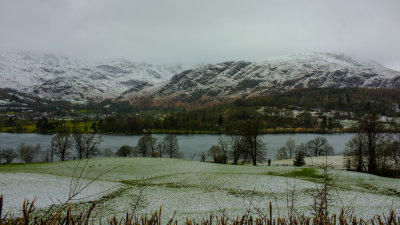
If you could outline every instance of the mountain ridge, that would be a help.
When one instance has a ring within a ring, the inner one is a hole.
[[[232,101],[238,98],[256,97],[298,88],[317,88],[321,87],[344,88],[348,87],[400,89],[400,72],[389,69],[373,61],[359,61],[343,54],[314,52],[308,53],[298,53],[256,61],[229,61],[190,68],[182,65],[169,66],[144,63],[136,63],[123,59],[104,60],[100,62],[89,62],[61,56],[23,51],[0,51],[0,88],[11,88],[51,100],[62,100],[83,102],[109,99],[121,101],[129,101],[132,105],[157,107],[180,106],[191,108]]]
[[[11,88],[29,93],[34,94],[46,99],[63,100],[86,101],[90,100],[99,101],[110,98],[113,99],[117,97],[125,91],[134,88],[139,89],[159,82],[166,81],[175,74],[184,70],[185,66],[180,65],[170,66],[156,65],[145,63],[136,63],[123,59],[104,60],[99,62],[92,62],[70,58],[66,57],[27,51],[4,51],[0,50],[0,75],[1,81],[0,88]]]
[[[169,82],[157,88],[145,89],[119,97],[130,101],[134,105],[146,105],[160,107],[172,104],[181,106],[194,107],[198,105],[210,105],[235,100],[233,99],[265,95],[298,88],[317,88],[322,87],[343,88],[350,87],[396,89],[400,89],[400,72],[386,68],[374,62],[362,62],[342,54],[326,53],[298,53],[285,56],[272,58],[256,62],[242,61],[230,61],[208,65],[184,71],[172,77]]]

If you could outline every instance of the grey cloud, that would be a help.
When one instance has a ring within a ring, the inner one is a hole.
[[[32,0],[28,1],[0,0],[0,47],[34,50],[94,59],[119,58],[126,58],[137,61],[156,63],[212,63],[227,60],[260,60],[272,56],[277,56],[293,52],[316,51],[341,52],[362,58],[375,60],[385,65],[400,70],[400,1],[396,0],[263,0],[204,0],[200,1],[188,0],[59,0]]]

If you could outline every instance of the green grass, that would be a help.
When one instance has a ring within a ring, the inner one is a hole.
[[[89,111],[85,109],[80,109],[82,110],[76,110],[75,113],[80,114],[85,114],[89,112]]]
[[[204,130],[180,129],[147,129],[150,130],[152,133],[157,134],[171,133],[174,134],[217,134],[225,132],[223,130],[219,131],[215,130]]]
[[[325,176],[321,175],[319,170],[312,168],[300,168],[302,169],[292,171],[288,173],[287,174],[288,177],[292,177],[297,178],[295,177],[303,178],[307,180],[317,180],[325,178],[323,177]]]
[[[36,128],[36,122],[34,121],[17,121],[22,124],[22,129],[24,133],[34,133],[37,131]],[[93,121],[85,122],[80,121],[82,122],[76,122],[76,126],[75,128],[80,132],[93,132],[93,130],[91,128]],[[0,127],[0,132],[6,133],[7,132],[16,132],[17,128],[16,126],[9,126],[5,127]],[[66,121],[66,127],[70,128],[72,131],[72,129],[74,126],[74,124],[70,121]],[[52,121],[50,122],[54,122],[56,121]]]
[[[279,176],[291,178],[295,178],[309,181],[316,182],[322,182],[324,177],[321,173],[321,171],[320,169],[312,168],[299,168],[291,171],[282,173],[276,172],[269,172],[266,174],[274,176]]]

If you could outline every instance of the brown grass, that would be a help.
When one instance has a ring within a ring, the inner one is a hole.
[[[212,214],[207,218],[205,218],[200,221],[196,221],[189,219],[182,221],[177,221],[174,217],[164,223],[161,219],[162,209],[154,212],[151,216],[138,216],[133,212],[127,212],[125,216],[121,218],[116,217],[99,219],[91,214],[96,205],[94,202],[89,208],[80,210],[81,212],[74,213],[70,205],[63,211],[59,209],[54,211],[49,211],[40,215],[35,212],[35,199],[31,202],[25,200],[22,209],[22,215],[19,217],[14,217],[10,215],[1,216],[2,208],[2,197],[0,194],[0,225],[22,225],[35,224],[46,225],[81,225],[98,224],[121,225],[164,225],[162,224],[173,225],[181,224],[188,225],[364,225],[368,224],[375,225],[400,225],[400,218],[393,210],[388,216],[382,215],[377,215],[370,219],[366,219],[353,217],[344,216],[344,210],[342,210],[338,216],[336,214],[328,215],[322,215],[310,217],[304,215],[296,215],[290,218],[277,217],[275,218],[272,217],[272,204],[269,204],[269,215],[260,215],[256,217],[246,214],[241,217],[237,217],[233,219],[228,218],[223,214],[219,216]]]

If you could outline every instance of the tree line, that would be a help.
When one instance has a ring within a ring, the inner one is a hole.
[[[0,163],[2,158],[7,163],[11,163],[14,159],[18,157],[21,161],[21,162],[30,163],[34,161],[48,162],[52,162],[56,160],[56,156],[59,160],[64,161],[74,152],[76,153],[76,157],[80,159],[90,158],[96,156],[100,154],[99,145],[103,140],[102,136],[91,133],[83,133],[76,132],[72,133],[59,133],[54,136],[51,140],[49,148],[43,149],[41,148],[40,144],[34,145],[27,144],[22,142],[15,150],[11,148],[7,148],[0,150]],[[75,159],[75,155],[73,158]]]
[[[289,138],[281,148],[279,148],[276,154],[276,158],[280,160],[283,159],[290,159],[295,157],[300,153],[306,157],[312,157],[333,155],[334,154],[333,147],[329,143],[326,138],[321,136],[318,136],[313,139],[312,139],[305,143],[302,143],[298,145],[296,145],[295,141],[291,138]]]
[[[176,135],[169,134],[157,143],[157,139],[150,134],[143,135],[139,140],[137,146],[122,145],[115,154],[112,149],[108,148],[104,149],[102,153],[99,146],[104,139],[101,135],[91,133],[74,132],[70,133],[57,133],[51,140],[50,147],[45,149],[41,148],[40,144],[36,145],[21,143],[15,150],[11,148],[5,148],[0,150],[0,162],[11,163],[17,158],[19,158],[21,162],[30,163],[35,161],[48,162],[52,162],[58,160],[64,161],[71,158],[85,159],[100,156],[110,157],[115,155],[122,157],[132,156],[180,158],[181,156],[179,149],[178,141]]]
[[[224,137],[218,137],[218,144],[210,147],[207,153],[203,152],[200,156],[201,160],[204,162],[207,157],[211,158],[214,163],[221,163],[226,164],[228,160],[232,160],[235,165],[239,163],[240,159],[243,162],[241,163],[250,162],[255,166],[258,162],[263,162],[267,159],[266,144],[261,140],[259,136],[259,132],[261,125],[260,118],[256,116],[251,119],[246,121],[242,121],[228,128],[228,135]]]
[[[383,130],[383,124],[379,121],[379,117],[377,113],[371,112],[366,114],[360,122],[357,128],[357,134],[346,144],[345,159],[345,165],[347,169],[356,171],[388,176],[400,176],[400,134],[395,134],[381,133]]]
[[[241,99],[236,100],[234,104],[238,106],[253,106],[286,107],[291,105],[308,109],[320,108],[334,110],[338,110],[352,112],[358,115],[363,115],[369,112],[376,112],[381,115],[390,116],[397,116],[398,114],[396,108],[400,103],[400,90],[392,89],[379,89],[357,88],[303,88],[299,89],[295,89],[280,93],[259,97],[250,98],[245,100]]]
[[[263,129],[283,128],[290,132],[295,132],[294,128],[306,128],[308,132],[329,132],[340,131],[342,127],[338,120],[344,119],[361,118],[366,112],[373,111],[386,116],[398,116],[400,101],[400,90],[394,90],[349,88],[345,89],[325,88],[316,89],[298,89],[266,96],[244,99],[238,99],[234,102],[196,110],[174,109],[165,109],[141,110],[136,108],[132,111],[124,109],[116,114],[102,119],[98,118],[91,121],[93,125],[88,127],[88,132],[93,131],[97,133],[119,133],[142,134],[151,129],[156,130],[160,133],[179,133],[183,130],[188,133],[200,132],[227,133],[226,129],[233,124],[251,119],[253,114],[259,114]],[[65,123],[61,121],[52,121],[44,118],[36,122],[36,133],[54,133],[61,132]],[[351,115],[337,115],[316,117],[311,115],[310,110],[316,109],[337,110],[354,113]],[[10,129],[11,132],[25,132],[21,124],[14,121],[3,120],[0,126],[12,126],[16,129]],[[95,112],[88,109],[105,108],[89,102],[87,112]],[[292,112],[295,108],[305,111],[295,116]],[[114,104],[109,100],[101,104]],[[130,108],[129,104],[124,103],[124,108]]]
[[[180,158],[182,153],[179,152],[179,148],[178,141],[176,135],[170,134],[164,137],[162,140],[158,141],[156,137],[154,137],[149,133],[143,135],[138,141],[137,146],[133,146],[125,145],[121,146],[116,153],[117,156],[124,157],[132,156],[137,157],[139,156],[144,157],[155,157]]]

